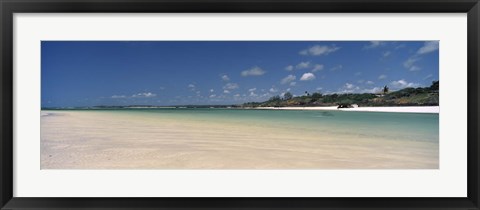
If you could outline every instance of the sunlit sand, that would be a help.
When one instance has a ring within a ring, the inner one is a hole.
[[[48,169],[419,169],[435,169],[439,167],[438,156],[438,142],[418,141],[399,141],[359,135],[354,137],[337,133],[315,133],[302,130],[284,129],[256,123],[224,122],[210,120],[159,118],[101,112],[75,111],[42,111],[41,126],[41,169]]]

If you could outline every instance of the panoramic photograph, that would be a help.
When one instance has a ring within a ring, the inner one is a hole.
[[[439,169],[439,42],[435,40],[401,41],[372,41],[41,41],[41,148],[40,166],[42,170],[61,169],[155,169],[159,170],[192,169],[292,169]]]

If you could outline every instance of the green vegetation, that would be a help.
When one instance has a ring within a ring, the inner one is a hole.
[[[251,102],[243,104],[242,107],[278,107],[301,106],[329,106],[350,107],[354,104],[361,106],[438,106],[439,102],[439,81],[433,81],[431,87],[406,88],[396,91],[390,91],[389,87],[385,85],[380,93],[334,94],[324,95],[318,92],[311,94],[309,94],[306,90],[304,95],[295,97],[289,92],[285,93],[283,97],[275,96],[264,102]]]

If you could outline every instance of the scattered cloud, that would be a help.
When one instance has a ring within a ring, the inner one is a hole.
[[[437,41],[426,41],[423,46],[417,51],[417,54],[421,55],[422,54],[426,54],[435,51],[439,49],[439,42]]]
[[[425,75],[424,80],[426,80],[432,78],[433,76],[434,75],[430,74],[426,76]]]
[[[307,81],[314,80],[316,78],[314,74],[312,73],[304,73],[300,79],[302,81]]]
[[[404,67],[408,69],[409,69],[413,66],[414,66],[415,63],[420,60],[420,58],[416,56],[412,57],[411,57],[406,60],[403,64]]]
[[[296,84],[296,82],[292,82],[288,85],[293,86],[297,85]]]
[[[231,79],[227,76],[229,75],[222,75],[221,78],[222,80],[227,82],[228,81]]]
[[[257,88],[252,88],[247,91],[252,92],[253,92],[257,90]]]
[[[296,69],[302,69],[309,68],[310,66],[310,62],[300,62],[300,63],[296,65]]]
[[[383,74],[379,76],[378,79],[381,80],[388,78],[386,77],[388,76]]]
[[[214,94],[213,94],[209,96],[209,98],[213,98],[217,96]]]
[[[421,68],[417,66],[413,66],[409,68],[409,71],[417,71],[421,70]]]
[[[257,66],[256,66],[249,69],[245,70],[241,72],[241,75],[245,77],[248,76],[260,76],[266,73],[266,71],[265,71],[259,67]]]
[[[195,85],[194,84],[190,84],[189,83],[188,88],[195,88]]]
[[[128,98],[124,95],[114,95],[112,96],[111,97],[111,98],[115,99],[124,98]]]
[[[385,58],[391,55],[391,51],[386,51],[382,53],[382,56]]]
[[[286,69],[284,70],[289,71],[293,71],[294,70],[294,66],[292,65],[290,65],[284,68]]]
[[[273,93],[278,92],[278,90],[272,87],[272,88],[269,89],[269,91]]]
[[[238,89],[239,87],[239,85],[235,83],[228,83],[222,88],[225,90],[231,90]]]
[[[343,65],[338,65],[333,67],[329,70],[332,71],[337,71],[343,69]]]
[[[316,90],[319,91],[323,89],[322,87],[317,87]]]
[[[323,45],[315,45],[311,47],[303,50],[299,52],[299,54],[304,55],[319,56],[323,55],[327,55],[340,49],[340,47],[336,47],[335,45],[329,46]]]
[[[154,97],[157,95],[154,93],[149,92],[145,92],[143,93],[139,93],[132,95],[132,97],[137,98],[147,98]]]
[[[428,41],[423,43],[425,44],[420,48],[417,50],[416,54],[410,57],[403,63],[404,67],[410,71],[418,71],[422,69],[419,66],[415,65],[421,58],[424,54],[427,54],[438,50],[439,48],[439,42],[437,41]]]
[[[292,65],[288,65],[290,66],[285,67],[285,70],[290,71],[302,69],[306,69],[311,67],[311,62],[309,61],[304,61],[299,63],[294,66]]]
[[[350,83],[347,83],[343,86],[347,89],[354,89],[356,86]]]
[[[292,75],[289,75],[287,76],[281,80],[281,84],[286,84],[292,82],[296,80],[296,76]]]
[[[421,85],[417,83],[407,82],[406,80],[402,79],[401,80],[395,81],[393,81],[390,83],[392,87],[396,89],[400,89],[408,87],[417,87]]]
[[[229,90],[225,90],[223,91],[225,94],[229,94],[231,92]]]
[[[373,81],[367,81],[366,84],[371,85],[375,84],[374,83]]]
[[[210,89],[210,92],[214,92],[214,89]]]
[[[364,46],[364,49],[370,49],[379,47],[385,45],[386,43],[382,41],[370,41],[369,45]]]
[[[320,71],[324,69],[324,65],[320,64],[315,64],[312,70],[312,72],[315,72]]]
[[[397,50],[405,47],[407,46],[404,44],[400,44],[394,47],[396,48],[393,49]]]

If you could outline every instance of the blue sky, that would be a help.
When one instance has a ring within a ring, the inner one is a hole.
[[[337,93],[349,93],[378,92],[384,85],[388,85],[392,91],[407,87],[428,86],[439,77],[439,41],[433,41],[257,41],[148,41],[43,41],[41,51],[42,107],[61,107],[107,105],[179,105],[202,104],[237,104],[253,101],[263,101],[275,95],[281,95],[288,91],[295,95],[301,95],[306,91],[326,94]]]

